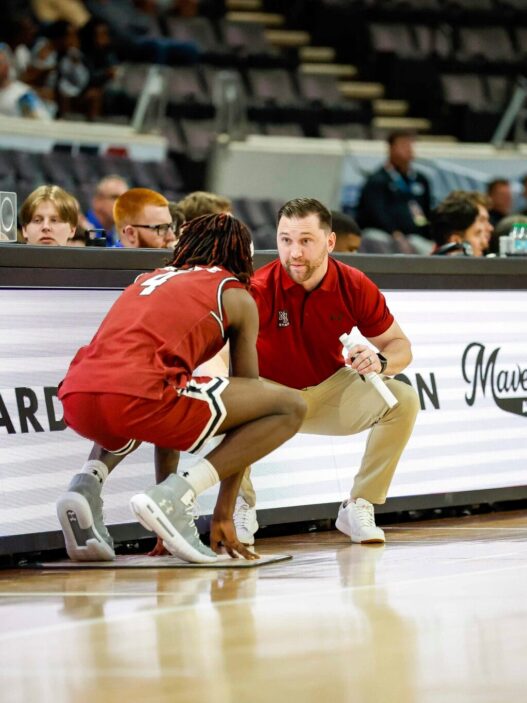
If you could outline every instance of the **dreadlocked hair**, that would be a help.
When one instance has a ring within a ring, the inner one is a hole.
[[[197,265],[211,266],[215,265],[223,267],[248,287],[253,271],[251,245],[252,241],[250,233],[246,225],[228,213],[203,215],[187,222],[182,226],[179,239],[175,247],[171,265],[177,268],[190,268]]]

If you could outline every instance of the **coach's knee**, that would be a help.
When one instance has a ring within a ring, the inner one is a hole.
[[[287,414],[291,426],[294,432],[298,431],[303,421],[307,411],[307,404],[299,391],[293,390],[291,389],[284,392],[283,404],[282,406],[284,414]]]
[[[420,408],[420,404],[418,396],[415,390],[408,384],[394,379],[389,383],[389,387],[399,401],[398,406],[396,406],[397,413],[400,417],[405,419],[412,428]]]

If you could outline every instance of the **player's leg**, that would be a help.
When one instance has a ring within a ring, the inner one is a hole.
[[[251,467],[247,467],[243,475],[234,510],[233,518],[238,538],[243,545],[254,545],[255,540],[254,536],[259,528],[256,510],[256,496],[251,479]],[[210,360],[206,362],[195,371],[194,376],[229,376],[229,344],[227,343],[219,353]]]
[[[63,531],[68,556],[75,561],[99,561],[112,560],[115,556],[113,540],[105,524],[103,514],[102,487],[110,471],[129,453],[135,450],[140,443],[131,441],[125,448],[125,453],[114,455],[98,445],[94,446],[87,461],[81,471],[72,478],[66,492],[58,500],[56,505],[57,515]]]
[[[185,472],[185,476],[171,475],[167,480],[144,493],[132,498],[131,505],[140,522],[157,533],[164,541],[168,551],[190,561],[209,561],[216,556],[200,542],[192,518],[192,507],[195,497],[215,484],[239,473],[250,463],[259,459],[294,435],[302,421],[306,408],[299,392],[254,379],[231,378],[230,380],[218,379],[222,384],[221,395],[216,394],[211,400],[211,408],[220,408],[216,432],[225,436],[221,444]],[[231,519],[234,502],[240,481],[236,477],[232,482],[236,492],[229,494],[230,504],[224,506],[227,521]],[[191,385],[184,400],[196,401],[203,391],[197,384]],[[198,449],[207,437],[202,432],[192,448]],[[211,410],[211,420],[214,425],[214,416]],[[204,390],[209,393],[211,383]]]
[[[95,440],[88,458],[81,471],[72,478],[65,494],[61,495],[56,504],[57,515],[63,531],[67,553],[73,561],[107,561],[115,558],[113,540],[105,524],[103,513],[102,488],[110,472],[130,453],[139,447],[142,441],[125,439],[112,433],[112,416],[120,415],[120,408],[113,412],[106,413],[101,394],[78,393],[69,395],[63,399],[64,413],[66,424],[84,437],[92,439],[98,438],[113,447],[111,452]],[[168,452],[162,461],[156,462],[156,469],[158,463],[167,464]]]

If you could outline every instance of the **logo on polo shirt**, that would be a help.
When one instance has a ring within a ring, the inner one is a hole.
[[[279,310],[278,313],[278,327],[286,327],[290,324],[288,316],[288,311],[286,310]]]

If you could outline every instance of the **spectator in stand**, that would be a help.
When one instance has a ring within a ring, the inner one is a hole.
[[[113,213],[114,204],[119,197],[129,189],[129,187],[125,179],[118,175],[108,175],[99,181],[96,186],[94,194],[91,201],[91,207],[81,219],[81,223],[85,229],[93,229],[104,230],[106,233],[106,247],[122,247],[115,225]]]
[[[176,243],[179,236],[180,228],[186,219],[183,211],[175,201],[169,201],[168,204],[170,214],[173,226],[173,231],[176,238]]]
[[[489,216],[491,224],[496,227],[500,220],[510,214],[512,210],[512,205],[513,201],[512,190],[509,180],[502,178],[495,178],[487,184],[487,192],[490,202]]]
[[[156,7],[150,7],[150,3],[138,3],[131,0],[113,0],[109,3],[105,0],[86,0],[85,5],[92,16],[107,23],[111,30],[114,46],[121,59],[136,61],[151,62],[170,65],[195,62],[199,55],[199,47],[193,42],[181,41],[161,35],[158,20]]]
[[[332,211],[332,229],[336,236],[335,246],[332,252],[341,252],[354,253],[358,251],[361,243],[362,234],[358,225],[354,219],[344,213],[336,211]]]
[[[525,174],[520,181],[522,185],[522,191],[519,200],[519,205],[517,209],[523,214],[527,216],[527,174]]]
[[[80,47],[80,41],[78,33],[74,26],[65,21],[60,20],[47,27],[46,34],[54,52],[56,64],[50,78],[52,82],[61,113],[78,112],[84,114],[90,122],[97,120],[102,113],[102,83],[93,83],[87,59]]]
[[[30,16],[16,16],[9,19],[6,30],[11,36],[10,43],[15,52],[15,63],[19,78],[31,86],[45,102],[52,114],[56,114],[58,110],[55,100],[56,94],[55,87],[57,63],[57,54],[52,43],[44,33],[40,33],[39,28]]]
[[[66,246],[70,240],[74,237],[79,217],[79,206],[77,200],[70,194],[58,186],[54,185],[44,185],[33,191],[26,199],[20,209],[19,217],[23,236],[29,245]]]
[[[107,82],[115,77],[119,61],[117,55],[113,49],[109,26],[103,21],[92,17],[79,31],[79,37],[84,58],[87,67],[90,73],[90,85],[103,87]]]
[[[32,48],[30,60],[26,68],[27,75],[31,77],[32,84],[46,99],[53,98],[62,114],[73,111],[83,113],[90,120],[96,120],[102,112],[102,91],[100,86],[91,84],[91,74],[84,55],[80,49],[80,41],[76,28],[64,20],[59,20],[45,27],[42,36],[37,39]]]
[[[466,193],[462,191],[458,191],[451,194],[431,212],[431,231],[437,248],[433,251],[433,255],[460,255],[480,257],[484,256],[487,243],[487,233],[485,228],[478,219],[479,213],[478,208],[472,193]]]
[[[484,255],[498,252],[498,240],[493,236],[494,228],[490,220],[490,199],[484,194],[477,191],[471,191],[467,193],[468,196],[476,206],[478,210],[478,215],[476,221],[482,232],[486,246],[484,248]]]
[[[51,120],[52,116],[44,103],[32,87],[16,79],[12,61],[13,57],[10,48],[3,42],[0,46],[0,114],[15,117],[24,117],[42,120]]]
[[[43,25],[51,24],[62,19],[77,28],[81,27],[89,20],[90,15],[86,8],[85,3],[80,0],[31,0],[31,7],[34,14],[39,23]]]
[[[168,200],[160,194],[152,190],[144,188],[132,188],[121,195],[115,202],[113,212],[116,228],[119,233],[122,244],[127,248],[169,248],[174,246],[176,239],[173,222],[168,205]]]
[[[386,163],[368,177],[362,189],[356,214],[358,223],[363,230],[370,228],[386,232],[401,243],[401,250],[411,254],[411,247],[406,246],[405,236],[416,235],[430,239],[429,222],[431,203],[430,187],[426,177],[413,169],[415,135],[410,131],[393,132],[388,137],[388,157]],[[368,237],[367,231],[363,231],[363,236]]]
[[[32,80],[33,76],[27,72],[31,59],[31,50],[37,38],[39,29],[31,15],[19,14],[14,15],[3,19],[0,31],[0,40],[8,44],[12,52],[13,60],[13,65],[18,79],[32,86]]]
[[[231,200],[223,196],[211,192],[201,191],[195,191],[190,193],[177,203],[182,210],[186,220],[190,220],[205,214],[218,214],[222,212],[232,213],[232,204]]]

